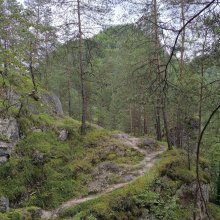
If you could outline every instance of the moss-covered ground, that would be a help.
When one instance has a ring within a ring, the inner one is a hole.
[[[23,220],[40,219],[40,212],[38,207],[45,209],[53,209],[57,207],[62,203],[70,199],[88,195],[88,185],[93,179],[92,172],[103,162],[110,161],[122,167],[138,164],[143,159],[143,155],[132,149],[127,147],[119,140],[110,138],[113,133],[101,128],[98,128],[92,125],[88,125],[88,134],[82,138],[79,134],[80,128],[80,122],[68,117],[60,118],[43,114],[46,107],[39,102],[34,101],[28,94],[32,91],[32,86],[30,78],[25,76],[13,75],[3,81],[0,77],[0,84],[11,88],[21,96],[21,100],[23,104],[30,103],[34,104],[42,114],[33,115],[24,107],[20,113],[18,108],[11,107],[6,113],[17,118],[20,128],[20,133],[22,138],[18,143],[9,161],[0,167],[0,194],[9,198],[11,207],[15,209],[6,214],[0,214],[0,219],[11,220]],[[175,196],[175,194],[182,184],[189,184],[195,180],[195,165],[191,163],[191,170],[188,169],[187,154],[183,151],[174,149],[174,150],[164,153],[153,169],[131,184],[101,197],[62,211],[60,215],[60,219],[86,219],[90,220],[101,219],[107,220],[114,219],[118,220],[129,219],[140,219],[144,216],[153,217],[157,219],[170,219],[168,220],[190,219],[193,213],[192,203],[185,208],[181,208],[180,202]],[[216,220],[220,219],[220,207],[213,204],[209,204],[209,209],[212,216]],[[68,137],[66,141],[59,141],[59,131],[64,129],[68,131]],[[201,172],[201,180],[206,183],[210,181],[207,172]],[[5,108],[7,104],[3,100],[0,93],[0,110]],[[206,161],[202,159],[201,164],[201,170],[207,169],[208,165]],[[46,93],[48,92],[39,87],[39,93]],[[4,137],[0,137],[0,140],[7,141]],[[111,146],[118,150],[111,151]],[[119,154],[120,150],[124,154]]]
[[[143,157],[141,154],[134,150],[126,147],[116,139],[111,139],[111,134],[104,129],[88,126],[88,134],[84,137],[79,136],[80,123],[70,118],[59,119],[44,115],[27,115],[23,118],[19,118],[19,122],[23,139],[19,141],[15,151],[8,162],[0,166],[0,194],[7,196],[14,207],[23,206],[36,206],[49,209],[55,208],[63,202],[71,198],[88,195],[88,183],[92,181],[92,171],[101,163],[105,161],[111,161],[120,166],[124,164],[137,164]],[[63,142],[59,140],[59,130],[66,129],[69,135],[67,140]],[[124,151],[123,157],[107,149],[112,145]],[[45,131],[41,132],[32,131],[31,127],[40,128],[44,127]]]
[[[61,219],[65,219],[69,218],[78,220],[79,219],[116,219],[120,220],[127,219],[142,219],[143,215],[147,219],[167,219],[171,220],[188,219],[193,216],[193,211],[192,204],[188,204],[187,208],[181,208],[181,203],[175,195],[180,186],[185,183],[190,183],[196,180],[194,172],[195,167],[192,163],[192,170],[188,170],[187,163],[187,154],[183,151],[174,149],[174,150],[164,153],[153,169],[133,183],[121,189],[117,190],[112,193],[107,194],[97,199],[83,203],[74,207],[63,210],[60,216]],[[201,172],[201,180],[206,183],[210,180],[205,172]],[[203,160],[202,166],[207,166]]]
[[[33,206],[37,206],[46,209],[51,209],[55,208],[63,202],[71,198],[84,196],[88,194],[88,184],[93,181],[92,172],[100,163],[110,161],[118,166],[138,164],[143,158],[143,155],[133,149],[126,147],[123,143],[118,140],[111,138],[112,133],[104,129],[88,124],[87,127],[87,135],[83,137],[80,134],[80,122],[68,117],[60,118],[55,115],[51,116],[44,114],[46,106],[29,96],[33,88],[31,80],[28,76],[21,76],[17,74],[12,74],[5,78],[0,78],[1,89],[10,88],[20,96],[20,100],[23,105],[22,110],[13,106],[7,109],[7,102],[3,100],[4,96],[0,92],[0,110],[8,109],[1,112],[1,117],[16,117],[19,127],[21,139],[18,143],[8,162],[0,166],[0,195],[8,197],[12,208]],[[40,114],[32,114],[25,106],[31,103],[34,104]],[[59,132],[64,129],[68,132],[68,138],[64,141],[59,140]],[[38,85],[38,94],[45,94],[49,93]],[[112,146],[119,151],[109,150]],[[123,155],[116,153],[123,150]],[[0,140],[6,141],[4,137],[0,137]]]

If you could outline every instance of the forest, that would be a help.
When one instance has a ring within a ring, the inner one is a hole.
[[[65,219],[90,220],[220,220],[220,4],[218,0],[0,0],[0,220]]]

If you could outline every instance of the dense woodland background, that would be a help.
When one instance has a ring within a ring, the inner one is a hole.
[[[220,114],[217,110],[220,103],[220,9],[218,0],[209,1],[185,0],[151,0],[147,1],[123,0],[114,1],[84,0],[73,1],[39,0],[27,0],[23,5],[14,0],[0,0],[0,73],[3,80],[18,75],[29,75],[32,80],[33,88],[30,94],[38,100],[38,90],[39,84],[44,85],[46,89],[55,93],[61,100],[65,113],[74,118],[82,121],[81,130],[82,135],[86,134],[86,122],[112,130],[120,130],[137,136],[148,135],[156,138],[160,141],[167,140],[169,150],[174,147],[186,149],[188,155],[188,168],[191,169],[191,161],[192,155],[201,153],[211,164],[212,200],[220,205]],[[10,104],[6,101],[1,103],[1,109],[10,108]],[[203,130],[206,123],[212,113],[214,113],[207,127],[203,136]],[[114,13],[121,16],[117,21]]]

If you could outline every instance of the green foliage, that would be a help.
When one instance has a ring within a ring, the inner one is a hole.
[[[213,218],[213,219],[218,220],[220,220],[220,206],[216,205],[212,203],[209,203],[208,208],[208,209],[210,213]]]
[[[181,167],[185,162],[185,158],[186,154],[182,151],[177,150],[173,150],[164,154],[153,169],[148,173],[141,177],[131,184],[106,195],[104,195],[97,199],[80,204],[73,208],[65,209],[61,214],[61,218],[74,217],[78,217],[87,219],[87,216],[93,215],[98,219],[136,219],[144,216],[153,217],[157,219],[165,219],[170,220],[187,219],[188,213],[181,209],[174,196],[176,191],[182,183],[185,183],[185,179],[180,178],[175,180],[169,178],[165,175],[171,166],[176,167],[174,168]]]
[[[32,220],[32,219],[36,220],[40,220],[40,216],[41,210],[39,208],[35,207],[28,207],[28,208],[12,210],[9,211],[9,213],[0,213],[0,219],[9,220]]]
[[[122,144],[110,138],[111,133],[106,130],[101,128],[97,128],[93,125],[88,125],[88,133],[85,137],[81,137],[79,133],[80,129],[80,122],[68,117],[58,118],[42,114],[34,115],[29,112],[22,112],[18,121],[23,138],[19,142],[10,158],[10,161],[0,166],[0,195],[4,195],[8,197],[12,205],[16,207],[22,200],[22,206],[35,206],[52,209],[56,207],[65,201],[71,198],[84,196],[88,194],[87,185],[93,180],[91,175],[93,171],[98,165],[104,161],[111,161],[119,165],[128,162],[131,164],[136,164],[144,157],[139,153],[128,149]],[[68,131],[68,139],[63,142],[58,139],[59,131],[65,129]],[[119,154],[115,154],[108,148],[112,145],[126,153],[122,156]],[[41,133],[39,129],[45,129]],[[114,154],[114,158],[110,155]]]

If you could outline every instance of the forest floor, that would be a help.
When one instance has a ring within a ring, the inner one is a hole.
[[[150,153],[146,150],[139,147],[138,146],[139,141],[140,143],[140,138],[132,137],[128,135],[124,134],[120,134],[116,136],[118,138],[126,144],[127,146],[132,148],[136,150],[144,155],[144,159],[137,165],[134,166],[136,167],[140,167],[140,168],[133,171],[135,175],[135,178],[129,181],[121,183],[114,184],[110,186],[101,192],[96,194],[90,195],[87,196],[83,198],[73,199],[70,200],[65,202],[55,209],[50,211],[42,210],[42,214],[41,218],[44,219],[53,219],[57,217],[62,210],[71,207],[73,207],[84,202],[98,198],[105,194],[112,192],[117,189],[121,188],[133,182],[138,178],[142,176],[150,169],[155,165],[155,163],[158,159],[157,157],[163,153],[166,149],[164,146],[160,146],[160,149],[156,151]]]

